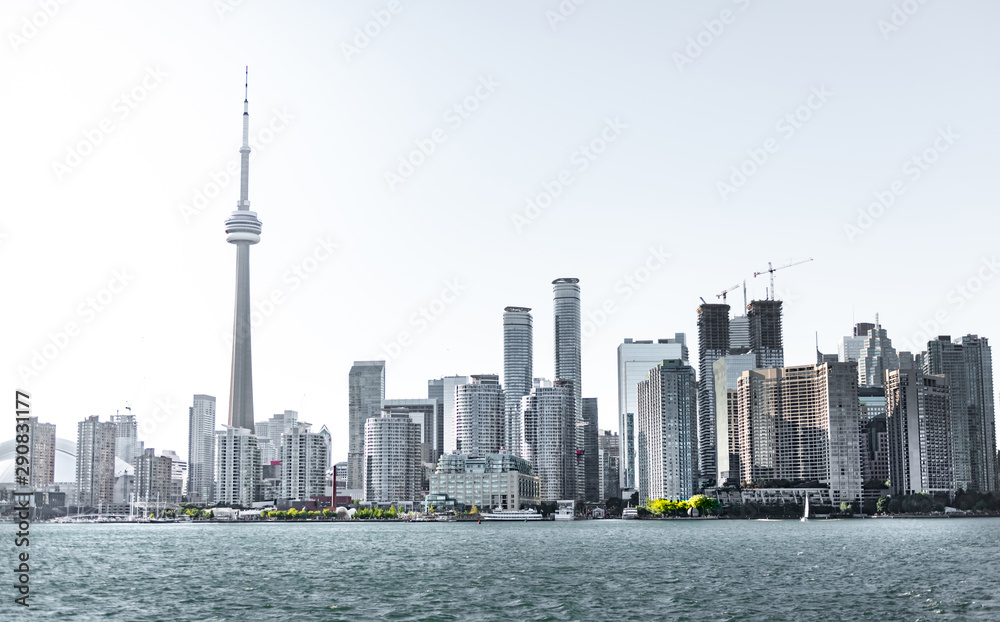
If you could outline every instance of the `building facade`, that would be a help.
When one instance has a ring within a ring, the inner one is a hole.
[[[474,457],[461,454],[449,454],[442,456],[435,472],[430,475],[430,495],[445,495],[468,507],[475,506],[482,510],[498,508],[512,510],[534,507],[540,504],[540,484],[538,476],[533,474],[531,463],[512,454],[488,454],[484,456]]]
[[[154,448],[146,448],[141,455],[134,457],[135,469],[134,488],[137,502],[141,503],[143,508],[148,510],[161,504],[172,504],[179,503],[181,499],[175,493],[172,479],[173,471],[171,458],[164,456],[156,456]]]
[[[858,360],[859,386],[883,386],[885,372],[900,369],[899,360],[896,351],[887,335],[887,330],[878,325],[870,330],[864,340]]]
[[[509,306],[504,309],[503,322],[504,362],[503,384],[505,400],[504,409],[504,418],[505,436],[503,445],[506,451],[515,455],[520,452],[520,409],[522,397],[530,393],[532,387],[533,369],[533,334],[531,308]]]
[[[217,475],[216,494],[216,501],[221,504],[249,507],[253,502],[260,500],[261,465],[260,451],[257,445],[257,437],[249,429],[224,426],[224,429],[216,432],[216,471]]]
[[[779,368],[784,366],[782,326],[782,300],[758,300],[751,301],[747,308],[747,315],[750,324],[751,350],[756,356],[756,369]]]
[[[730,306],[726,304],[702,304],[698,309],[699,360],[698,365],[698,427],[697,431],[699,460],[697,468],[701,479],[708,485],[713,485],[717,477],[717,418],[716,389],[714,377],[714,365],[715,361],[730,354],[730,337],[729,316]]]
[[[380,417],[381,411],[381,403],[385,396],[385,360],[376,361],[355,361],[349,373],[349,404],[348,471],[347,480],[349,489],[359,489],[363,487],[364,467],[365,423],[367,419]]]
[[[215,471],[216,465],[215,456],[216,440],[215,436],[216,418],[216,397],[202,394],[194,394],[193,404],[189,409],[188,481],[187,489],[189,501],[197,503],[209,503],[215,500]]]
[[[583,431],[581,426],[583,419],[581,347],[582,343],[581,304],[581,291],[578,278],[560,278],[553,281],[554,336],[554,345],[555,379],[562,381],[571,381],[573,420],[573,452],[583,447]],[[573,485],[564,489],[565,499],[583,498],[585,484],[583,470],[574,467],[576,477]]]
[[[421,436],[420,426],[412,421],[408,414],[385,413],[365,421],[363,485],[365,501],[376,504],[385,504],[420,500],[421,480],[420,446]]]
[[[325,495],[327,484],[326,474],[330,464],[331,451],[329,434],[311,432],[311,425],[307,423],[299,423],[293,427],[287,428],[281,435],[281,498],[291,500],[306,500]]]
[[[583,442],[582,449],[577,452],[577,468],[582,469],[584,477],[584,500],[588,503],[598,503],[603,500],[600,496],[601,482],[601,474],[599,462],[598,437],[598,403],[597,398],[583,398]]]
[[[619,345],[617,354],[618,370],[618,405],[619,437],[622,447],[619,463],[621,469],[619,487],[634,488],[637,484],[635,422],[637,403],[637,384],[648,377],[649,370],[664,360],[689,360],[685,333],[676,333],[674,338],[651,340],[634,340],[628,337]]]
[[[839,502],[852,502],[861,499],[859,408],[856,363],[829,364],[765,369],[744,372],[738,383],[741,481],[746,485],[786,480],[795,483],[817,482],[830,488],[832,497]]]
[[[522,442],[520,456],[529,461],[540,481],[540,493],[542,501],[548,502],[575,497],[577,475],[575,445],[575,431],[573,381],[556,380],[549,386],[537,386],[526,396],[522,397],[521,418]]]
[[[610,498],[621,498],[619,462],[620,458],[620,442],[618,434],[610,430],[600,430],[598,437],[598,462],[600,473],[600,481],[599,497],[602,502]]]
[[[116,456],[130,465],[135,465],[137,457],[143,453],[144,449],[138,439],[137,433],[138,429],[136,418],[128,408],[129,413],[121,414],[117,414],[111,416],[111,422],[116,426]]]
[[[697,429],[697,383],[694,369],[681,360],[663,361],[649,372],[648,379],[638,384],[638,403],[637,424],[639,476],[639,500],[662,498],[676,500],[689,499],[697,489],[698,436]]]
[[[54,484],[56,447],[55,424],[39,423],[37,417],[30,417],[28,421],[31,446],[31,454],[29,478],[29,485],[36,489]]]
[[[78,424],[76,466],[76,493],[77,505],[87,507],[96,507],[100,504],[111,504],[114,500],[116,443],[116,429],[114,424],[109,422],[102,423],[96,415],[87,418]]]
[[[885,383],[889,448],[889,471],[890,489],[893,495],[946,493],[952,495],[956,488],[952,459],[951,424],[951,392],[947,376],[926,374],[917,370],[896,370],[888,373]]]
[[[455,392],[455,417],[456,451],[463,454],[478,456],[500,452],[505,440],[505,406],[504,393],[500,385],[498,375],[473,375],[470,383],[457,386]]]

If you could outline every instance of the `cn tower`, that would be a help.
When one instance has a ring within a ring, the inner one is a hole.
[[[253,395],[252,390],[250,300],[249,246],[259,242],[262,225],[255,212],[249,209],[248,189],[250,148],[249,143],[249,122],[247,88],[246,82],[243,118],[243,141],[240,149],[241,161],[240,196],[236,209],[225,223],[228,242],[237,246],[237,273],[232,365],[228,421],[229,426],[254,431]]]

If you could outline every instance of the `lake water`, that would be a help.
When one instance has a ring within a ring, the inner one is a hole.
[[[17,619],[119,620],[698,620],[1000,620],[1000,519],[883,519],[827,521],[578,521],[567,523],[422,523],[300,524],[32,525],[31,616]],[[13,604],[13,590],[1,587],[0,621],[26,612]],[[10,578],[14,548],[8,544],[4,570]]]

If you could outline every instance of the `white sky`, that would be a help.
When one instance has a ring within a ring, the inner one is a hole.
[[[625,337],[654,338],[685,332],[696,365],[696,306],[746,278],[751,299],[763,297],[768,280],[753,271],[809,257],[816,260],[775,274],[785,311],[786,364],[812,363],[816,330],[821,350],[835,353],[837,339],[877,312],[898,349],[916,348],[923,325],[933,334],[997,336],[997,281],[996,208],[1000,4],[986,0],[899,1],[894,27],[892,0],[807,2],[748,0],[700,2],[585,2],[563,21],[552,21],[559,2],[346,2],[182,1],[166,3],[69,2],[48,16],[38,1],[8,0],[2,18],[2,84],[0,282],[8,301],[1,310],[8,396],[18,387],[32,391],[34,413],[75,441],[76,422],[92,414],[106,418],[130,402],[148,446],[187,453],[187,409],[195,392],[216,395],[223,424],[228,400],[236,250],[225,242],[223,223],[238,198],[238,183],[212,184],[239,155],[244,65],[250,65],[251,136],[260,136],[251,168],[250,199],[264,225],[261,243],[251,250],[252,299],[282,298],[252,335],[256,419],[287,409],[333,432],[335,460],[347,457],[347,373],[354,360],[387,358],[387,398],[426,397],[426,379],[453,374],[502,373],[502,308],[509,304],[534,308],[535,376],[552,377],[552,278],[580,277],[585,315],[609,303],[614,312],[595,324],[583,351],[583,393],[599,398],[601,427],[616,429],[616,347]],[[434,149],[401,183],[387,184],[386,171],[399,172],[400,158],[437,137]],[[511,219],[547,186],[559,194],[519,230]],[[738,188],[719,190],[752,151],[768,159]],[[872,220],[857,221],[877,192],[894,200]],[[576,151],[603,134],[614,141],[589,161]],[[344,50],[366,26],[377,34],[350,55]],[[392,358],[386,352],[403,331],[411,340]],[[780,119],[798,109],[805,122],[793,126]],[[433,310],[431,323],[412,319],[423,307]],[[465,102],[474,109],[463,117],[448,111]],[[117,270],[127,283],[105,293]],[[456,281],[459,295],[434,303]],[[649,276],[636,290],[623,278]],[[649,249],[670,255],[661,266]],[[318,240],[338,245],[328,256]],[[312,270],[303,281],[290,270]]]

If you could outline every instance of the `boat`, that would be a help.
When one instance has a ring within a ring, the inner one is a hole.
[[[809,498],[807,494],[806,496],[804,509],[804,513],[800,520],[802,522],[808,522],[809,518]]]
[[[638,519],[638,509],[633,507],[629,506],[622,510],[621,519]]]
[[[575,500],[557,500],[557,509],[553,516],[556,521],[563,521],[567,520],[570,521],[574,520],[575,514]]]
[[[518,522],[533,521],[538,521],[542,520],[541,514],[533,509],[516,510],[506,509],[502,509],[498,507],[491,511],[487,512],[481,514],[481,519],[487,521],[514,521]]]

